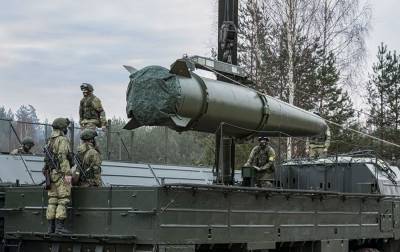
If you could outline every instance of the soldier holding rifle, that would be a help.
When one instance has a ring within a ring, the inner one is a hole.
[[[43,172],[46,178],[46,188],[48,191],[48,205],[46,215],[48,222],[48,233],[54,233],[61,234],[70,232],[65,227],[65,221],[67,217],[67,205],[69,204],[71,195],[71,166],[73,166],[73,162],[72,153],[70,149],[70,142],[66,136],[70,122],[67,118],[57,118],[52,122],[53,131],[44,149],[45,155],[45,167],[43,168]]]
[[[100,153],[96,147],[95,137],[97,136],[97,132],[92,129],[86,129],[82,131],[80,137],[82,142],[78,149],[78,158],[77,163],[78,167],[77,174],[79,176],[78,185],[85,187],[97,187],[102,185],[101,176],[101,164],[102,162]]]

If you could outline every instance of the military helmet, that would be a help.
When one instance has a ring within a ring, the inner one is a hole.
[[[57,118],[53,121],[52,126],[55,129],[59,129],[61,130],[65,129],[69,126],[70,122],[68,118]]]
[[[89,140],[93,139],[97,136],[98,136],[97,132],[95,130],[91,129],[86,129],[82,131],[80,135],[81,140]]]
[[[94,89],[92,85],[88,83],[82,83],[82,86],[81,84],[80,88],[83,92],[83,90],[87,90],[91,92],[93,92]]]
[[[21,144],[22,142],[22,145],[34,146],[35,145],[33,140],[32,138],[27,136],[28,137],[23,138]]]
[[[269,142],[269,138],[265,136],[262,136],[258,137],[258,139],[259,143],[260,141],[264,141]]]

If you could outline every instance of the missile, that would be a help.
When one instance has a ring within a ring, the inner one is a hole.
[[[179,132],[190,130],[202,132],[214,133],[224,124],[224,135],[239,138],[247,137],[260,132],[268,136],[311,136],[323,134],[327,128],[326,122],[319,116],[270,96],[260,93],[253,89],[243,86],[202,77],[193,72],[194,68],[183,59],[175,61],[170,70],[159,66],[150,66],[136,71],[132,71],[126,97],[127,101],[126,113],[130,121],[125,125],[124,129],[133,129],[143,126],[166,126]]]

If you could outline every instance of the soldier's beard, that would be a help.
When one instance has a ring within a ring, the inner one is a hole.
[[[67,135],[68,131],[68,129],[63,129],[64,136],[65,135]]]
[[[30,147],[24,145],[23,148],[24,151],[27,152],[30,150]]]

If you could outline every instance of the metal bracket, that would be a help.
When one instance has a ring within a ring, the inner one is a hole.
[[[203,100],[204,101],[201,108],[201,111],[197,117],[191,119],[187,126],[189,128],[193,128],[194,126],[205,113],[206,115],[208,108],[208,104],[209,100],[208,97],[209,95],[207,87],[202,78],[197,75],[198,74],[192,73],[193,78],[194,78],[200,83],[202,92]]]
[[[190,56],[190,61],[194,62],[196,68],[208,71],[212,70],[220,73],[227,74],[244,79],[247,77],[246,71],[241,67],[239,66],[220,61],[200,56]]]
[[[253,137],[258,134],[257,133],[258,131],[262,131],[262,130],[267,122],[269,117],[270,112],[268,102],[265,96],[259,93],[258,94],[263,104],[263,112],[262,117],[257,127],[253,133],[249,134],[246,138],[248,138],[248,139]]]

